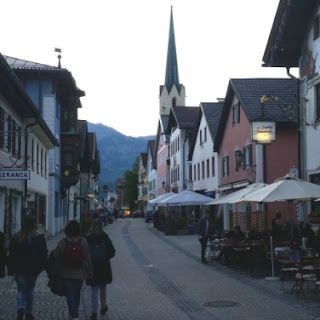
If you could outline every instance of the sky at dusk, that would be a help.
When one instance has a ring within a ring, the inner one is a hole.
[[[214,102],[219,98],[225,97],[229,78],[286,77],[286,70],[282,68],[261,68],[262,59],[279,0],[231,0],[227,1],[209,0],[122,0],[117,1],[103,0],[84,1],[80,0],[44,0],[14,0],[3,2],[1,6],[3,12],[0,22],[1,30],[5,30],[1,36],[0,52],[4,55],[51,65],[58,65],[57,54],[53,48],[62,48],[62,67],[68,69],[74,77],[79,88],[86,92],[86,96],[81,99],[82,107],[79,111],[79,118],[94,123],[101,123],[129,136],[144,136],[156,134],[159,111],[159,87],[164,84],[169,29],[170,9],[172,5],[180,82],[186,87],[186,106],[199,106],[200,102]]]

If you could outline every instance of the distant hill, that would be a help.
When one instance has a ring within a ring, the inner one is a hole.
[[[99,185],[108,184],[110,192],[114,190],[114,184],[117,179],[123,177],[126,170],[132,170],[132,166],[137,157],[143,152],[147,152],[148,139],[149,140],[155,139],[155,136],[137,137],[137,138],[124,135],[112,128],[101,124],[88,123],[88,128],[89,132],[95,132],[97,137],[98,148],[100,152],[100,164]]]

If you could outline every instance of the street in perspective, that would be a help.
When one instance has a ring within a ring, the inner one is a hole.
[[[106,226],[105,230],[111,239],[116,249],[116,255],[111,261],[113,276],[113,282],[107,286],[107,302],[109,309],[105,315],[98,315],[98,319],[129,320],[189,320],[227,320],[231,319],[248,320],[262,319],[267,320],[306,320],[317,319],[320,314],[316,295],[300,298],[290,291],[293,282],[285,283],[285,288],[281,288],[280,281],[269,281],[262,277],[247,274],[239,268],[232,268],[214,259],[209,259],[207,264],[201,263],[200,254],[200,245],[196,234],[167,236],[154,227],[153,223],[146,223],[144,219],[124,218]],[[48,280],[46,273],[42,272],[39,277],[36,285],[33,315],[36,320],[61,319],[69,319],[65,298],[53,294],[47,286]],[[10,276],[0,279],[0,320],[11,320],[16,318],[16,285]],[[83,283],[80,310],[80,319],[90,319],[91,313],[91,295],[90,287]],[[60,233],[48,239],[48,250],[51,251],[64,234]]]

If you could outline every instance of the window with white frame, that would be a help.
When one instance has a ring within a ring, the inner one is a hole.
[[[9,153],[12,152],[12,117],[9,115],[8,114],[7,121],[8,125],[7,136],[7,144],[6,148]]]
[[[229,176],[229,156],[225,156],[224,158],[223,156],[222,167],[222,175],[223,177],[228,176]]]
[[[215,175],[215,159],[213,156],[211,160],[211,165],[212,177],[216,176]]]
[[[34,154],[35,150],[34,147],[35,143],[33,138],[32,137],[31,146],[31,167],[34,172],[35,168],[35,163]]]
[[[252,144],[251,144],[244,146],[244,166],[245,168],[249,168],[252,167]]]
[[[201,165],[202,171],[202,179],[206,178],[205,177],[205,167],[204,162],[203,160]]]
[[[44,160],[44,173],[46,179],[47,177],[47,154],[45,151]]]
[[[40,156],[39,153],[39,145],[37,142],[36,149],[36,171],[39,175],[40,167],[40,163],[39,159],[40,161],[39,156]]]
[[[238,102],[234,104],[232,109],[233,111],[233,126],[238,125],[236,124],[240,123],[240,102]]]

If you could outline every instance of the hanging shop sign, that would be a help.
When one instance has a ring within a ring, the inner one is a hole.
[[[276,123],[274,122],[252,122],[251,125],[252,140],[259,144],[268,144],[275,140]]]
[[[0,180],[29,180],[30,178],[30,170],[0,170]]]

